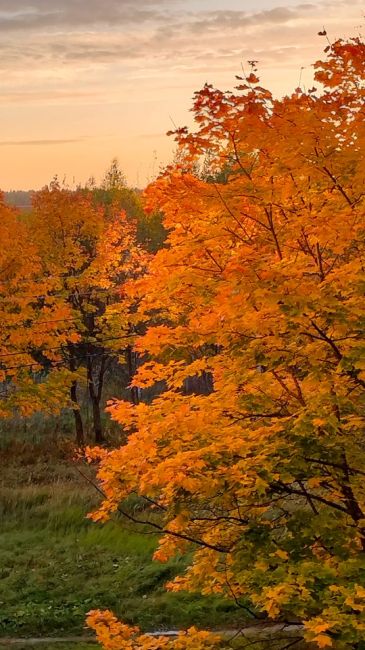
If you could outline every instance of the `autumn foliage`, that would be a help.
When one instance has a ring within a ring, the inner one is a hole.
[[[180,151],[180,163],[171,167],[145,192],[148,207],[162,209],[169,234],[167,244],[151,261],[148,275],[130,285],[130,295],[139,299],[138,319],[149,326],[135,347],[148,358],[132,382],[142,389],[163,381],[166,389],[149,404],[117,401],[108,407],[114,419],[131,434],[126,445],[112,452],[100,452],[99,479],[106,498],[93,519],[104,520],[123,507],[123,500],[134,492],[145,499],[144,520],[151,508],[151,523],[162,534],[155,558],[162,561],[193,549],[193,561],[186,572],[166,587],[225,595],[258,619],[303,623],[303,637],[321,647],[360,648],[365,631],[365,549],[364,428],[365,350],[363,338],[365,315],[364,290],[364,119],[364,44],[355,38],[328,46],[326,60],[315,64],[315,79],[322,89],[298,90],[279,101],[260,85],[255,72],[240,80],[236,92],[221,92],[208,85],[196,94],[193,109],[197,128],[194,134],[183,128],[175,132]],[[157,642],[117,623],[111,614],[91,613],[89,621],[106,649],[219,647],[209,639],[199,644],[196,637]],[[196,375],[210,378],[211,390],[185,394],[184,381]]]
[[[195,650],[215,650],[220,640],[218,635],[204,631],[200,631],[193,627],[185,632],[180,632],[177,637],[172,639],[167,636],[162,635],[152,638],[151,635],[142,634],[138,627],[133,627],[120,623],[112,613],[108,611],[104,612],[92,611],[87,618],[87,623],[95,632],[98,640],[106,650],[119,650],[123,649],[134,650],[190,650],[192,647]]]
[[[43,275],[38,247],[30,240],[29,229],[16,212],[5,205],[1,196],[0,199],[0,371],[0,417],[10,416],[16,410],[25,416],[37,410],[53,412],[59,411],[61,405],[67,403],[67,386],[71,379],[67,371],[59,365],[59,351],[68,339],[64,324],[71,317],[70,307],[54,295],[52,289],[52,279]],[[42,364],[37,352],[43,351],[42,360],[50,366],[46,379],[42,374]]]
[[[0,234],[1,238],[0,267],[1,322],[0,329],[0,415],[9,418],[17,412],[26,417],[37,411],[59,413],[62,408],[71,408],[74,414],[77,445],[84,446],[85,436],[78,397],[79,386],[86,386],[90,396],[95,441],[103,442],[101,415],[102,395],[106,373],[112,361],[123,357],[133,338],[130,320],[132,301],[123,290],[124,283],[142,272],[149,256],[137,242],[137,224],[113,199],[107,207],[100,202],[94,192],[86,188],[71,191],[54,180],[49,186],[34,194],[31,214],[20,215],[0,201]]]
[[[88,387],[92,406],[96,442],[102,442],[103,438],[100,410],[100,406],[105,375],[112,358],[122,356],[130,341],[129,310],[131,302],[123,293],[124,282],[142,272],[146,255],[136,241],[136,224],[113,202],[107,207],[96,203],[92,192],[81,190],[74,192],[55,183],[35,195],[33,211],[29,219],[30,236],[39,254],[43,273],[52,284],[52,292],[69,310],[70,316],[63,325],[67,330],[67,345],[62,348],[62,357],[73,378],[70,391],[76,421],[77,439],[79,446],[85,442],[78,408],[76,383],[84,381]]]

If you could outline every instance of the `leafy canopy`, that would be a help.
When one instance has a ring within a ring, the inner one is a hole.
[[[196,94],[193,108],[197,129],[193,134],[184,128],[175,132],[184,163],[170,167],[147,191],[146,199],[150,209],[162,209],[169,234],[166,248],[159,251],[151,263],[148,276],[134,283],[129,290],[140,299],[139,318],[151,324],[137,343],[137,350],[150,356],[133,381],[142,389],[163,380],[168,388],[149,405],[116,402],[109,406],[113,417],[131,433],[126,446],[102,455],[99,477],[106,497],[94,518],[104,520],[117,510],[129,493],[138,493],[160,514],[161,538],[155,557],[161,561],[194,547],[193,561],[187,572],[167,587],[222,594],[242,605],[249,600],[255,616],[303,622],[303,636],[321,647],[352,648],[365,637],[365,548],[364,425],[365,351],[363,335],[365,321],[364,286],[364,165],[360,155],[364,148],[364,44],[357,38],[328,46],[326,61],[315,63],[317,82],[323,84],[323,91],[297,89],[291,96],[278,100],[260,86],[255,71],[240,80],[236,92],[222,92],[208,85]],[[185,395],[182,387],[186,378],[204,373],[212,377],[214,388],[209,394]],[[139,645],[121,628],[108,648],[157,647],[152,640]],[[203,157],[209,157],[209,175],[195,173]],[[96,629],[99,613],[93,614],[89,622]],[[193,639],[189,647],[199,647]]]

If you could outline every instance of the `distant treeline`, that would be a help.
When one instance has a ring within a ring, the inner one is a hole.
[[[31,208],[33,190],[23,191],[17,191],[12,190],[4,193],[6,203],[19,209],[27,210]]]

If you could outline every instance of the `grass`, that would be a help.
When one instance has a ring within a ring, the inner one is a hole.
[[[0,649],[4,646],[5,638],[44,637],[81,637],[89,633],[85,628],[86,613],[91,609],[111,609],[126,623],[138,625],[142,631],[184,629],[193,625],[207,629],[235,629],[251,623],[234,604],[217,597],[208,598],[193,594],[165,592],[164,584],[185,569],[186,559],[179,557],[163,565],[151,560],[157,541],[156,537],[121,521],[100,525],[91,522],[85,515],[98,505],[99,496],[95,489],[80,476],[74,463],[70,461],[69,444],[48,439],[48,444],[34,436],[30,442],[19,437],[10,445],[10,438],[0,441],[0,452],[3,460],[0,481]],[[13,645],[16,650],[93,650],[98,646],[86,641],[78,643],[44,643],[37,645]],[[280,649],[287,645],[288,641],[273,640],[263,641],[249,639],[250,646],[254,643],[255,650]],[[247,647],[247,639],[240,638],[228,646],[239,650]],[[293,645],[295,650],[306,650],[308,645]]]
[[[18,644],[10,646],[15,650],[97,650],[98,646],[95,645],[95,643],[75,643],[69,642],[71,643],[44,643],[31,645],[27,644],[26,645]]]
[[[179,558],[163,564],[152,561],[151,557],[157,542],[156,537],[119,522],[98,525],[86,519],[86,514],[95,507],[99,497],[95,490],[82,479],[69,461],[53,463],[39,455],[36,463],[25,456],[26,461],[9,463],[0,485],[0,519],[2,523],[0,535],[0,635],[4,637],[81,635],[85,633],[84,622],[86,613],[93,608],[110,608],[125,622],[139,625],[143,631],[185,628],[193,624],[206,627],[230,627],[241,621],[242,614],[233,605],[217,597],[207,598],[196,595],[167,593],[163,585],[184,569],[186,560]]]

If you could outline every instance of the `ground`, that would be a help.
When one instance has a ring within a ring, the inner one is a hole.
[[[86,518],[87,513],[97,504],[99,497],[95,489],[78,474],[77,467],[69,458],[56,459],[36,448],[27,455],[22,447],[18,454],[16,446],[5,457],[0,483],[0,519],[2,523],[0,533],[0,636],[4,637],[81,635],[85,633],[84,623],[86,613],[92,608],[110,608],[125,622],[138,625],[145,631],[187,628],[192,624],[205,627],[230,627],[242,622],[242,613],[231,603],[218,598],[207,599],[196,595],[167,593],[163,585],[184,568],[186,560],[178,558],[164,565],[151,560],[157,537],[142,530],[135,530],[120,520],[103,525],[95,524]]]

